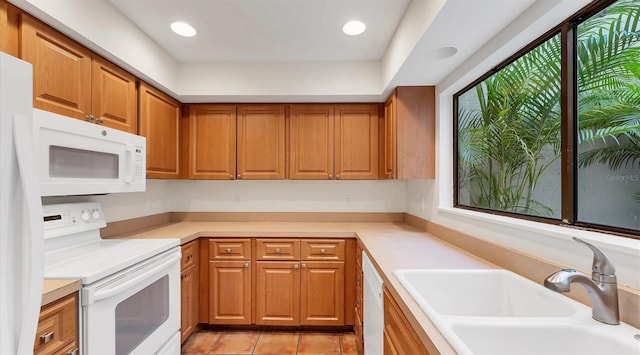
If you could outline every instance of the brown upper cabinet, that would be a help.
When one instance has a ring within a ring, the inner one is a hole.
[[[168,179],[177,179],[181,177],[180,160],[180,138],[181,126],[180,105],[176,100],[146,84],[141,82],[139,89],[140,121],[140,135],[145,136],[147,140],[147,178]]]
[[[244,104],[236,105],[214,104],[194,104],[188,106],[189,114],[189,179],[285,179],[285,106],[281,104]]]
[[[237,179],[285,179],[285,104],[243,104],[237,106]]]
[[[289,179],[378,179],[378,115],[379,105],[375,104],[294,104],[290,105],[289,118]]]
[[[19,57],[19,33],[20,11],[21,10],[4,0],[0,0],[0,51],[4,52],[13,56]]]
[[[136,134],[137,130],[137,114],[136,77],[95,54],[88,49],[34,18],[24,13],[21,15],[20,32],[20,57],[33,65],[33,87],[34,107],[99,124]]]
[[[398,87],[384,104],[384,161],[382,175],[387,179],[435,179],[435,86],[415,86],[413,87]]]
[[[189,116],[189,145],[188,149],[189,159],[189,179],[235,179],[236,173],[236,105],[210,104],[195,104],[188,106]]]

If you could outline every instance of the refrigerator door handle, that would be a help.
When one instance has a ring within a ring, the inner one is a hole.
[[[22,255],[24,268],[28,270],[27,275],[26,289],[24,294],[27,300],[22,311],[22,321],[17,354],[32,354],[41,304],[44,270],[44,244],[42,210],[40,195],[40,188],[34,164],[36,160],[33,151],[33,144],[31,140],[31,120],[27,116],[13,115],[13,135],[16,155],[24,199],[25,215],[27,222],[26,231],[28,236],[24,242],[30,245],[30,252]]]

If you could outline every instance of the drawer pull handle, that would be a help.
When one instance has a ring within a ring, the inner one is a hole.
[[[276,254],[280,254],[281,253],[281,249],[280,248],[276,248],[275,251]]]
[[[226,251],[227,254],[231,253],[232,249],[231,248],[227,248]]]
[[[79,351],[79,349],[78,348],[74,348],[76,349],[71,350],[66,353],[68,355],[78,355]]]
[[[326,253],[325,248],[321,248],[320,250],[320,254],[324,255]]]
[[[48,332],[41,335],[40,338],[41,342],[47,344],[45,343],[49,343],[52,340],[54,336],[54,332],[52,331],[50,332]]]

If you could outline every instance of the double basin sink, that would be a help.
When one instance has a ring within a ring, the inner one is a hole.
[[[626,324],[614,325],[603,324],[591,318],[591,309],[584,305],[507,270],[490,269],[486,270],[458,270],[403,269],[393,272],[403,286],[440,331],[458,354],[520,354],[598,354],[639,355],[640,349],[639,330]]]

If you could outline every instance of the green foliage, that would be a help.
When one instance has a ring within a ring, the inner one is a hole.
[[[558,34],[510,64],[459,97],[458,128],[458,190],[469,191],[469,203],[477,207],[542,216],[552,216],[554,209],[534,199],[534,192],[543,173],[560,158],[560,104],[561,82],[560,37]],[[606,164],[613,170],[628,167],[640,166],[640,0],[620,0],[579,26],[576,51],[578,63],[578,121],[579,167],[585,167],[598,163]],[[633,197],[640,202],[640,191]]]

